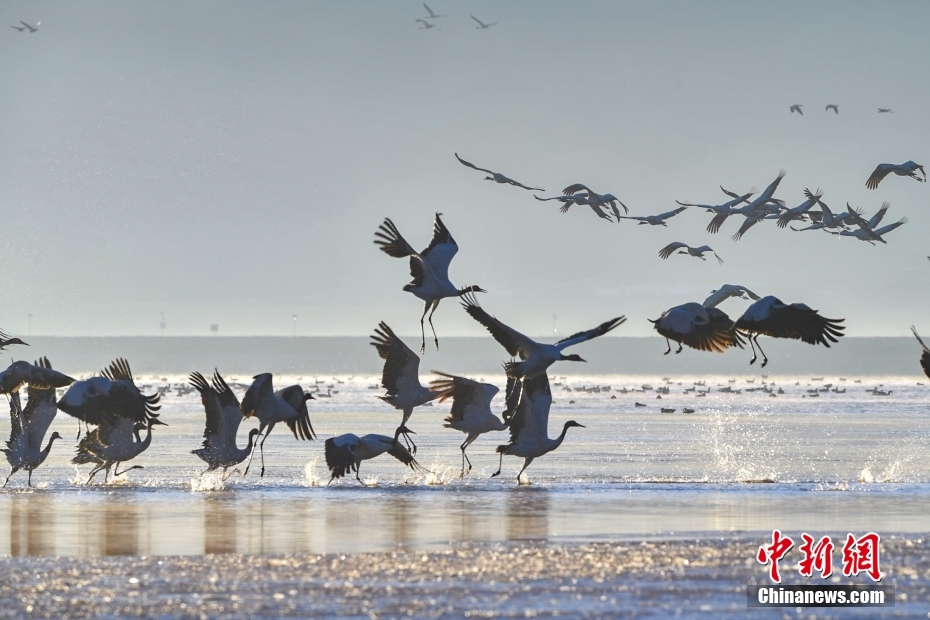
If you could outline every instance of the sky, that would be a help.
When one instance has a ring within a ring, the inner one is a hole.
[[[0,13],[7,24],[42,21],[38,33],[0,32],[0,264],[7,285],[0,301],[0,329],[15,335],[157,335],[163,315],[166,335],[208,335],[212,323],[225,335],[367,335],[383,319],[402,335],[418,334],[421,302],[401,289],[410,280],[406,261],[387,257],[372,243],[377,226],[389,216],[415,248],[426,248],[437,211],[460,246],[449,273],[456,286],[480,285],[483,308],[530,335],[564,335],[625,314],[618,336],[646,336],[664,309],[704,298],[724,282],[807,304],[831,318],[845,318],[851,336],[900,336],[913,323],[930,333],[928,184],[890,176],[873,192],[863,185],[878,162],[930,164],[930,86],[924,65],[930,54],[930,3],[778,2],[509,2],[431,0],[438,28],[420,31],[421,2],[398,2],[3,2]],[[767,222],[733,243],[739,222],[732,218],[716,236],[704,231],[711,214],[692,208],[659,227],[605,222],[581,206],[563,214],[523,189],[493,183],[455,161],[454,154],[554,194],[576,181],[618,196],[636,216],[677,208],[675,200],[723,203],[719,185],[741,192],[765,188],[782,168],[788,172],[776,195],[792,207],[804,202],[803,189],[824,189],[823,200],[836,212],[848,203],[872,213],[889,201],[888,221],[909,218],[882,246],[816,232],[794,233]],[[453,300],[444,300],[433,319],[440,337],[486,334]],[[671,241],[712,245],[725,264],[676,255],[663,262],[656,253]],[[729,300],[720,308],[737,317],[749,302]],[[479,30],[469,15],[498,25]],[[789,113],[791,104],[803,104],[804,116]]]

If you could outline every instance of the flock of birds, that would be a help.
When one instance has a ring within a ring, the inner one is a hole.
[[[446,15],[437,14],[423,1],[423,6],[427,12],[427,16],[413,20],[417,23],[421,24],[420,29],[423,30],[428,30],[438,26],[429,20],[437,19],[445,16]],[[496,23],[484,23],[473,15],[470,15],[471,19],[477,24],[476,29],[486,30],[498,24]]]
[[[436,400],[452,404],[444,426],[466,434],[461,447],[463,478],[472,468],[466,450],[481,434],[509,430],[510,441],[497,447],[501,463],[493,476],[500,475],[505,455],[523,458],[517,481],[534,460],[560,447],[570,428],[584,426],[573,420],[565,422],[558,437],[549,437],[547,421],[553,399],[547,370],[558,361],[584,362],[583,357],[565,350],[611,332],[627,320],[621,315],[551,344],[536,341],[485,311],[475,294],[488,292],[476,285],[458,287],[449,280],[448,268],[460,248],[437,212],[429,245],[418,253],[389,217],[375,231],[374,242],[387,256],[407,259],[412,280],[402,288],[422,301],[420,354],[426,351],[425,323],[429,321],[436,349],[440,346],[432,318],[443,298],[458,298],[466,314],[485,327],[511,358],[503,364],[507,379],[503,412],[497,416],[491,407],[499,386],[434,370],[439,378],[424,386],[419,377],[420,358],[382,321],[375,330],[370,342],[384,361],[381,382],[386,394],[379,397],[403,414],[393,436],[344,434],[325,440],[325,457],[332,481],[353,473],[360,483],[360,463],[387,453],[414,471],[424,470],[414,457],[417,451],[409,424],[414,409]],[[118,469],[150,447],[153,427],[165,424],[158,417],[160,393],[145,395],[136,385],[128,362],[120,357],[96,376],[78,381],[54,369],[46,357],[32,363],[16,361],[0,374],[0,393],[8,395],[11,411],[11,434],[4,453],[11,466],[10,476],[23,469],[31,474],[47,457],[60,433],[52,433],[44,447],[42,442],[58,410],[84,423],[85,432],[72,463],[92,465],[87,483],[99,473],[119,475],[140,466]],[[753,364],[761,354],[763,367],[769,362],[758,340],[760,336],[795,339],[828,347],[843,336],[843,319],[829,319],[802,303],[787,304],[772,295],[761,297],[744,286],[725,284],[701,302],[689,302],[669,309],[650,322],[667,343],[665,354],[671,353],[671,342],[701,351],[721,352],[750,343]],[[190,385],[199,392],[206,416],[203,446],[192,452],[207,464],[205,472],[222,469],[224,474],[249,459],[241,475],[247,476],[256,447],[261,457],[261,477],[265,472],[263,445],[278,422],[286,424],[296,440],[315,440],[307,403],[315,397],[298,384],[275,390],[271,372],[257,375],[240,400],[217,370],[210,379],[196,371],[189,376]],[[664,225],[667,218],[689,207],[705,208],[716,213],[711,225],[718,228],[728,216],[738,213],[746,218],[738,236],[763,219],[777,219],[781,228],[793,221],[811,221],[807,229],[844,228],[844,222],[859,226],[854,237],[882,241],[878,225],[888,205],[868,221],[850,206],[844,214],[834,216],[821,201],[822,192],[806,192],[806,202],[790,210],[774,196],[783,172],[755,199],[723,190],[733,199],[721,205],[684,204],[669,214],[639,218],[640,224]],[[625,219],[628,208],[612,194],[599,194],[580,182],[567,187],[560,196],[538,200],[559,200],[565,213],[572,205],[588,205],[599,217]],[[889,173],[926,181],[915,173],[923,167],[909,161],[902,165],[880,164],[866,183],[873,190]],[[487,180],[532,191],[543,191],[455,156],[462,165],[486,173]],[[739,318],[733,320],[717,306],[732,297],[754,301]],[[701,258],[713,249],[673,243],[660,250],[664,259],[677,252]],[[257,418],[259,427],[250,431],[244,448],[237,444],[239,426],[245,418]],[[930,350],[913,330],[924,351],[920,364],[930,378]],[[0,348],[27,343],[0,332]],[[26,407],[21,406],[20,388],[27,387]],[[809,210],[819,203],[822,211],[818,217]],[[58,400],[56,389],[68,388]]]
[[[801,104],[794,104],[789,107],[790,113],[796,113],[800,115],[804,115],[802,108],[804,106]],[[824,111],[833,111],[837,116],[839,113],[839,104],[827,104]],[[878,113],[893,113],[893,110],[889,108],[882,108],[880,107],[877,109]]]

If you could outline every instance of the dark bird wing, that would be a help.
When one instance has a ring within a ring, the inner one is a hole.
[[[867,180],[866,183],[866,188],[873,190],[877,188],[879,184],[892,170],[894,166],[890,164],[879,164]]]
[[[444,421],[448,423],[478,416],[491,414],[490,407],[490,402],[499,390],[496,386],[490,384],[477,382],[473,380],[436,371],[432,371],[444,378],[432,381],[429,388],[440,393],[439,402],[452,398],[452,407],[449,415]]]
[[[189,382],[199,391],[206,416],[205,429],[203,435],[204,439],[203,446],[208,448],[212,437],[224,441],[229,435],[228,422],[226,408],[217,390],[209,384],[205,377],[200,372],[194,372],[189,377]],[[233,394],[233,402],[227,403],[230,407],[235,407],[235,412],[241,421],[242,416],[238,408],[238,402]],[[235,437],[235,429],[231,434]]]
[[[573,334],[557,342],[556,345],[563,345],[560,350],[603,335],[609,332],[626,321],[626,316],[621,316],[605,322],[592,329]]]
[[[433,236],[430,244],[420,255],[429,265],[434,275],[440,279],[448,279],[448,267],[458,250],[457,244],[440,218],[441,213],[436,213],[433,229]]]
[[[386,323],[381,322],[371,337],[371,345],[376,347],[380,357],[385,360],[382,375],[382,385],[390,396],[395,396],[402,391],[409,389],[417,389],[421,387],[418,374],[420,358],[400,339],[396,335]]]
[[[29,432],[30,446],[33,450],[38,451],[42,449],[41,442],[57,413],[56,398],[56,386],[51,384],[30,383],[27,392],[28,398],[27,405],[23,412],[23,423]],[[47,357],[38,359],[34,366],[44,370],[51,370],[51,365]]]
[[[422,287],[425,273],[424,268],[424,260],[402,236],[392,221],[387,217],[375,233],[375,244],[380,246],[380,249],[390,256],[398,258],[410,257],[409,264],[410,272],[415,287]],[[434,224],[434,242],[436,237]]]
[[[500,344],[507,350],[508,354],[514,357],[518,356],[523,360],[527,359],[532,351],[537,346],[534,341],[488,314],[478,303],[474,295],[470,293],[462,296],[462,306],[470,316],[483,325]]]
[[[455,156],[459,162],[466,166],[479,171],[485,172],[489,174],[496,174],[492,171],[487,169],[480,168],[469,162],[462,159],[455,152]],[[472,16],[473,20],[475,18]]]
[[[706,232],[715,233],[719,232],[720,228],[730,215],[727,211],[723,213],[719,213],[713,217],[706,229],[708,231]]]
[[[658,254],[662,259],[667,259],[678,249],[684,247],[688,247],[686,243],[680,242],[673,242],[660,250]]]
[[[675,307],[665,312],[658,320],[654,321],[654,328],[660,335],[700,351],[717,352],[722,353],[728,348],[734,346],[742,347],[743,342],[736,329],[735,324],[724,312],[716,308],[698,308],[699,304],[694,303]],[[706,312],[707,320],[703,317]]]
[[[577,183],[568,186],[562,190],[563,195],[568,195],[577,193],[583,191],[594,193],[592,190],[585,185],[581,183]]]
[[[401,462],[415,472],[419,472],[426,471],[400,442],[394,441],[391,447],[388,451],[389,454]]]
[[[523,442],[534,445],[541,445],[543,440],[548,439],[548,418],[552,400],[548,376],[544,373],[535,378],[524,380],[519,403],[510,421],[511,445]]]
[[[915,327],[911,325],[911,330],[919,342],[923,350],[920,360],[921,367],[929,379],[930,377],[930,350],[916,331]],[[12,411],[11,413],[11,419],[12,417]]]
[[[829,319],[822,316],[804,304],[797,303],[785,304],[775,297],[765,297],[751,305],[736,323],[737,329],[752,333],[757,333],[777,338],[798,339],[809,344],[822,344],[829,348],[831,342],[836,343],[843,334],[844,326],[839,324],[845,319]]]
[[[298,416],[290,420],[286,420],[285,423],[294,435],[295,439],[312,440],[316,437],[310,421],[308,408],[306,404],[308,394],[305,394],[302,387],[298,385],[293,385],[277,392],[276,395],[284,400],[297,412]]]
[[[358,437],[352,434],[347,434],[336,437],[327,439],[324,444],[325,448],[325,458],[327,466],[330,470],[332,475],[331,480],[340,478],[357,470],[354,450],[358,443]]]

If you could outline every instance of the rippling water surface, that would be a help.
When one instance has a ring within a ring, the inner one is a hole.
[[[493,448],[507,440],[507,433],[486,434],[468,449],[475,469],[463,479],[459,478],[461,433],[441,427],[448,405],[419,408],[410,420],[419,448],[417,458],[430,473],[415,475],[387,455],[362,463],[363,486],[351,478],[330,484],[323,457],[323,439],[343,432],[391,434],[401,415],[377,399],[376,377],[320,377],[320,389],[333,395],[311,402],[311,418],[320,440],[299,443],[280,425],[265,443],[266,476],[258,479],[257,461],[248,477],[199,476],[204,467],[190,451],[200,444],[203,418],[198,393],[178,394],[182,376],[138,378],[147,391],[171,386],[163,399],[162,418],[170,427],[156,427],[152,447],[132,463],[145,466],[111,482],[82,485],[88,472],[69,465],[78,423],[62,413],[52,426],[65,437],[33,477],[34,489],[25,488],[26,474],[16,474],[0,497],[0,555],[167,554],[379,551],[397,546],[433,548],[457,541],[591,541],[643,537],[715,536],[724,533],[770,532],[773,528],[837,533],[874,530],[884,534],[925,532],[930,511],[930,417],[927,413],[930,391],[917,377],[822,378],[757,377],[701,377],[670,377],[590,376],[554,377],[550,435],[558,434],[564,421],[574,418],[588,428],[571,429],[562,447],[530,465],[527,485],[515,483],[523,459],[505,458],[502,477],[489,478],[499,462]],[[317,377],[283,377],[276,384],[298,381],[312,387]],[[880,386],[889,395],[873,395],[865,390]],[[502,385],[503,377],[475,376]],[[684,389],[711,390],[705,397]],[[243,444],[251,422],[240,429]],[[504,408],[499,394],[494,410]]]

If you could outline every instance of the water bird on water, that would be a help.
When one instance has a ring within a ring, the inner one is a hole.
[[[413,453],[416,454],[416,447],[406,432],[406,425],[415,407],[422,406],[439,397],[439,393],[423,386],[419,379],[419,367],[420,359],[391,329],[386,323],[381,322],[372,336],[370,344],[376,348],[380,357],[385,360],[382,372],[381,383],[387,394],[378,397],[404,413],[400,426],[404,430],[403,435]]]
[[[506,430],[519,401],[520,393],[518,381],[512,377],[508,378],[507,387],[507,406],[503,416],[504,420],[499,419],[491,410],[491,401],[500,390],[496,386],[449,374],[432,371],[444,378],[432,381],[430,387],[438,393],[440,404],[451,397],[452,405],[450,415],[444,419],[444,427],[455,429],[468,435],[460,447],[462,455],[462,465],[461,478],[466,474],[465,465],[468,464],[468,472],[472,471],[472,465],[466,454],[466,448],[482,434],[489,432]]]
[[[123,358],[117,358],[99,376],[73,383],[58,403],[58,409],[96,427],[81,440],[72,464],[85,464],[90,463],[95,465],[88,478],[88,484],[100,470],[105,470],[105,482],[115,464],[114,476],[118,476],[131,470],[144,468],[138,465],[119,472],[119,463],[131,461],[151,445],[153,425],[166,425],[158,419],[160,394],[144,395],[135,384],[128,361]],[[142,429],[147,429],[146,439],[142,439],[139,434]]]
[[[546,191],[542,188],[538,187],[529,187],[514,180],[501,173],[495,172],[488,169],[481,168],[465,160],[464,160],[455,153],[455,156],[459,162],[466,166],[479,171],[487,173],[489,175],[484,179],[501,184],[507,184],[528,190],[535,191]]]
[[[195,372],[189,376],[190,383],[200,394],[206,417],[203,447],[192,452],[209,466],[203,473],[223,467],[224,478],[227,469],[244,461],[252,452],[255,439],[259,433],[259,429],[253,429],[249,432],[247,446],[239,449],[236,441],[238,429],[244,417],[240,409],[240,402],[219,373],[215,370],[211,385],[201,373]]]
[[[510,455],[524,458],[524,463],[517,477],[518,483],[523,473],[534,460],[558,448],[562,443],[570,427],[585,427],[573,420],[565,422],[561,434],[555,439],[548,438],[548,421],[552,398],[547,374],[543,372],[537,376],[522,381],[522,391],[519,402],[510,424],[511,439],[508,444],[498,446],[497,451],[500,455],[499,469],[491,477],[501,474],[503,455]]]
[[[504,365],[508,376],[519,378],[534,378],[545,373],[547,368],[557,361],[568,361],[585,362],[578,354],[564,355],[563,350],[569,347],[606,334],[626,321],[626,316],[621,316],[607,321],[592,329],[576,333],[553,344],[539,343],[508,326],[486,312],[479,304],[473,295],[464,295],[462,304],[469,315],[484,326],[512,357],[520,357],[520,362],[512,361]]]
[[[33,471],[45,461],[49,454],[54,441],[61,438],[58,432],[53,432],[44,450],[41,445],[47,431],[57,413],[56,398],[56,387],[63,387],[73,382],[71,378],[51,369],[51,365],[47,358],[41,358],[33,365],[23,362],[17,362],[6,371],[0,374],[0,389],[9,396],[11,429],[10,437],[2,451],[11,467],[11,471],[3,484],[4,487],[16,472],[25,469],[28,473],[28,486],[31,486],[31,476]],[[28,401],[24,410],[21,405],[19,391],[24,382],[27,386]],[[24,372],[24,365],[32,366],[36,371]]]
[[[312,427],[306,402],[315,398],[298,385],[293,385],[275,392],[273,388],[273,374],[263,373],[253,377],[253,382],[246,392],[240,405],[240,410],[245,417],[256,417],[260,420],[259,433],[264,435],[259,445],[262,463],[260,478],[264,476],[265,468],[263,454],[263,445],[277,423],[284,422],[292,432],[295,439],[311,441],[316,437]],[[244,474],[248,472],[251,462],[251,457]]]
[[[325,443],[325,457],[327,465],[331,472],[331,482],[354,471],[360,484],[364,484],[361,480],[359,474],[360,465],[362,461],[372,459],[386,452],[401,462],[415,472],[424,470],[409,451],[399,442],[398,437],[402,434],[407,435],[413,432],[401,425],[396,429],[394,438],[377,434],[368,434],[360,437],[350,433],[327,439]]]
[[[429,311],[429,322],[433,332],[435,348],[439,349],[438,339],[431,319],[442,298],[460,297],[468,293],[487,291],[475,285],[459,289],[450,282],[448,275],[449,265],[458,251],[458,246],[441,219],[441,214],[436,212],[431,243],[426,249],[419,253],[403,238],[392,221],[387,217],[375,234],[374,242],[384,252],[390,256],[397,258],[409,257],[410,271],[413,281],[404,286],[403,290],[409,292],[425,302],[420,321],[421,325],[421,353],[425,352],[425,333],[424,320]]]

